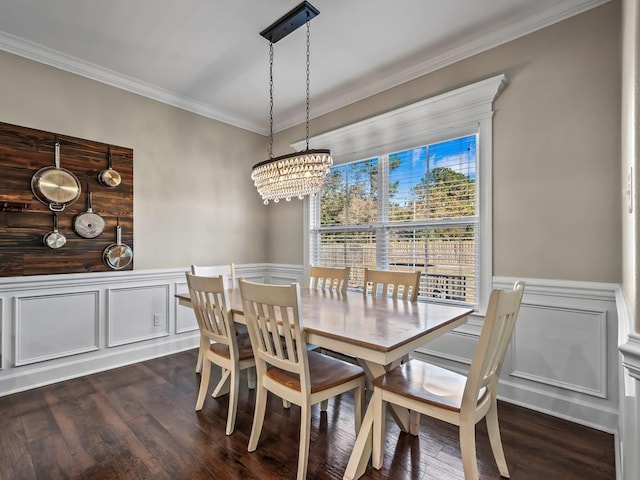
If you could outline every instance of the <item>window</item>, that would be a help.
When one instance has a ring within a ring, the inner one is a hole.
[[[423,272],[419,299],[446,303],[472,305],[483,315],[492,287],[491,198],[492,128],[493,102],[506,84],[505,75],[499,75],[312,138],[310,148],[331,147],[335,165],[328,176],[323,193],[305,200],[304,257],[305,265],[348,266],[352,268],[351,289],[361,288],[364,266],[393,270],[419,270]],[[305,141],[291,145],[297,150],[305,147]]]
[[[477,208],[476,187],[477,135],[470,135],[333,167],[321,193],[310,201],[310,250],[313,264],[332,267],[351,266],[350,289],[358,289],[362,287],[364,267],[394,270],[423,272],[419,297],[451,303],[477,304]]]

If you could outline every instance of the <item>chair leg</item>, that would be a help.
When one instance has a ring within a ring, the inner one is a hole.
[[[476,457],[475,438],[475,424],[473,418],[461,418],[459,428],[460,444],[464,475],[465,480],[478,480],[478,474]]]
[[[492,404],[485,417],[486,421],[489,439],[493,454],[501,476],[506,478],[510,478],[510,476],[503,449],[499,427],[497,407],[497,403],[494,397]]]
[[[222,368],[222,375],[220,380],[214,390],[212,394],[212,398],[217,398],[221,396],[226,395],[229,391],[230,386],[229,383],[230,374],[230,370]]]
[[[226,429],[226,435],[230,435],[234,430],[235,423],[237,410],[238,396],[239,386],[239,375],[238,368],[234,367],[231,371],[230,384],[230,390],[227,422]]]
[[[204,355],[208,346],[209,342],[207,338],[202,336],[200,338],[200,344],[199,346],[197,362],[195,370],[196,373],[200,373],[202,369]],[[203,343],[206,341],[207,344]]]
[[[320,406],[321,411],[327,411],[328,405],[328,399],[326,399],[321,401]]]
[[[264,418],[266,410],[267,396],[268,392],[259,381],[256,390],[256,402],[254,410],[254,416],[252,429],[248,445],[248,451],[252,452],[256,450],[263,425]]]
[[[200,385],[199,392],[196,404],[195,410],[199,411],[202,409],[207,392],[208,388],[209,381],[211,368],[211,362],[206,359],[203,359],[203,365]]]
[[[306,480],[310,439],[311,417],[311,406],[307,400],[301,407],[301,416],[300,439],[297,476],[297,480]]]
[[[256,387],[256,371],[255,367],[251,367],[247,369],[247,384],[249,389],[255,389]]]

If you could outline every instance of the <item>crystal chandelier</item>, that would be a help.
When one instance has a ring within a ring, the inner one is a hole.
[[[309,108],[310,36],[310,20],[320,12],[306,1],[296,7],[259,34],[269,41],[270,65],[270,120],[269,159],[253,165],[251,177],[266,206],[271,200],[277,203],[283,198],[289,201],[294,197],[302,198],[307,195],[314,195],[321,189],[325,178],[333,162],[330,151],[326,149],[309,150]],[[307,27],[306,48],[306,150],[273,158],[273,44],[305,23]]]

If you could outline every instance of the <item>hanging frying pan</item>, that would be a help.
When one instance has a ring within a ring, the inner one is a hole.
[[[119,224],[119,218],[116,228],[116,243],[107,246],[103,252],[103,261],[110,269],[119,270],[126,268],[132,261],[133,255],[132,249],[128,245],[121,243],[121,228]]]
[[[105,226],[105,221],[101,216],[93,212],[92,207],[92,193],[89,189],[89,185],[87,183],[87,210],[81,213],[74,218],[73,226],[76,233],[80,236],[88,239],[97,237],[102,234]]]
[[[109,145],[107,154],[108,164],[108,168],[101,171],[98,176],[98,179],[101,185],[109,187],[116,187],[120,185],[121,181],[121,175],[117,171],[112,168],[112,158],[110,149]]]
[[[60,167],[60,144],[56,139],[55,148],[55,166],[42,168],[35,173],[31,181],[31,186],[34,196],[41,202],[49,207],[51,211],[58,212],[62,212],[66,206],[72,204],[79,198],[81,191],[80,183],[75,175],[69,171]]]
[[[43,241],[44,245],[52,249],[57,249],[63,247],[66,243],[66,238],[63,234],[58,231],[58,218],[57,213],[53,212],[53,230],[49,232],[43,236]]]

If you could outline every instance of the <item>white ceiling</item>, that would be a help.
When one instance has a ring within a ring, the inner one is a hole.
[[[262,134],[268,133],[268,42],[258,33],[301,2],[295,0],[0,0],[0,49],[69,71]],[[311,21],[311,118],[315,117],[607,2],[601,0],[311,0],[321,13]],[[305,114],[305,30],[304,26],[274,45],[274,130],[278,131],[303,122]]]

